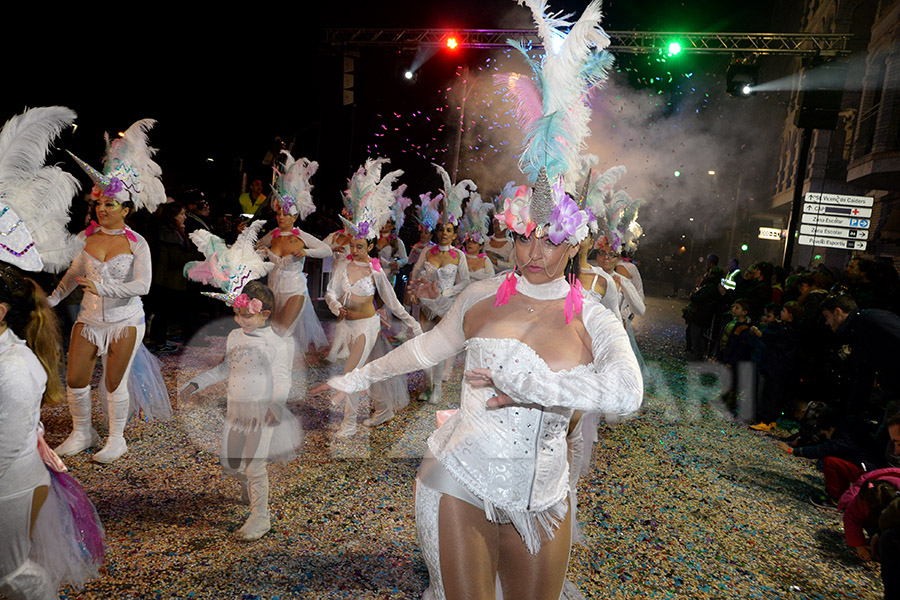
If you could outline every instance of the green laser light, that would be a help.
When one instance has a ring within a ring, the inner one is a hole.
[[[674,41],[669,43],[668,48],[668,53],[671,55],[676,55],[680,53],[682,49],[681,43]]]

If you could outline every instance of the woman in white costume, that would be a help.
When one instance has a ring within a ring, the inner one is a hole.
[[[393,285],[400,270],[407,265],[408,261],[407,251],[404,243],[397,235],[405,221],[405,211],[411,204],[411,200],[403,195],[406,189],[406,184],[402,184],[393,192],[394,200],[391,206],[391,216],[381,229],[375,245],[375,249],[380,262],[385,271],[386,275]]]
[[[101,396],[105,392],[108,410],[109,430],[106,446],[91,458],[100,463],[111,463],[128,451],[123,433],[131,408],[127,382],[134,358],[141,348],[145,328],[144,313],[140,296],[148,294],[152,277],[150,252],[147,242],[125,224],[125,219],[133,210],[144,208],[151,212],[166,200],[159,167],[151,158],[155,150],[147,146],[146,132],[156,122],[147,118],[135,123],[120,137],[108,144],[104,173],[100,173],[76,157],[77,161],[94,182],[93,195],[97,220],[79,235],[84,246],[50,297],[51,306],[55,306],[80,285],[84,291],[81,308],[72,331],[67,364],[67,397],[73,421],[73,432],[55,451],[62,456],[82,452],[100,440],[91,423],[91,378],[97,358],[102,360]]]
[[[492,277],[495,273],[493,264],[483,251],[486,240],[489,223],[489,216],[491,205],[482,201],[480,195],[476,192],[472,192],[466,205],[461,228],[463,235],[463,244],[466,256],[467,268],[471,281],[478,281]]]
[[[375,311],[374,301],[376,294],[388,309],[418,335],[422,333],[418,323],[408,314],[397,298],[377,258],[369,257],[374,250],[374,241],[385,221],[389,218],[392,199],[391,185],[402,172],[398,170],[381,177],[381,167],[387,159],[370,159],[352,177],[345,201],[353,220],[341,217],[347,231],[352,233],[354,239],[350,244],[350,256],[337,263],[326,293],[326,303],[338,320],[332,352],[335,357],[347,356],[345,373],[364,364],[373,357],[373,350],[383,353],[387,348],[378,344],[381,337],[381,320]],[[405,377],[398,377],[385,385],[370,388],[374,411],[372,417],[364,421],[365,426],[376,426],[388,421],[409,402]],[[349,395],[344,402],[344,416],[336,437],[350,437],[356,433],[360,395],[355,393]]]
[[[462,203],[477,188],[471,180],[464,180],[452,186],[448,173],[443,168],[435,164],[444,184],[442,192],[443,204],[434,234],[437,244],[421,254],[411,274],[411,300],[420,306],[419,320],[423,331],[428,331],[435,326],[449,309],[457,295],[470,284],[467,262],[461,253],[452,246],[458,236],[463,211]],[[443,380],[451,374],[444,361],[426,371],[427,401],[435,405],[441,401]],[[441,195],[434,199],[440,204]]]
[[[74,112],[62,107],[35,108],[10,120],[0,133],[0,324],[0,540],[0,595],[11,600],[57,600],[61,581],[79,587],[89,578],[96,577],[104,555],[103,532],[93,506],[77,482],[65,473],[65,466],[43,441],[40,414],[42,404],[60,404],[64,399],[58,368],[61,339],[59,325],[42,289],[22,271],[58,271],[68,265],[79,244],[65,229],[69,205],[79,186],[75,178],[56,167],[43,167],[49,142],[76,118]]]
[[[275,295],[275,309],[271,325],[274,332],[284,337],[294,336],[301,353],[306,352],[311,344],[317,349],[327,346],[327,339],[309,298],[307,279],[303,271],[306,257],[324,259],[332,256],[332,250],[328,245],[295,226],[297,220],[304,220],[316,210],[312,199],[310,179],[317,170],[318,163],[304,158],[295,161],[288,152],[283,151],[285,156],[284,173],[278,172],[271,200],[278,228],[261,238],[258,246],[265,248],[268,259],[274,266],[269,274],[269,287]]]
[[[330,386],[348,394],[381,378],[433,365],[465,349],[466,362],[460,409],[428,439],[428,452],[417,477],[416,510],[419,539],[431,579],[425,598],[494,598],[497,578],[504,598],[522,600],[558,598],[563,588],[571,538],[570,477],[566,441],[574,409],[624,415],[640,407],[642,381],[622,324],[606,308],[584,297],[574,273],[573,260],[588,231],[588,216],[564,190],[570,155],[581,149],[590,110],[572,110],[585,100],[590,83],[598,80],[609,63],[598,51],[609,43],[599,26],[600,3],[592,2],[555,52],[550,50],[538,74],[544,84],[540,88],[526,77],[509,75],[508,87],[529,86],[526,95],[534,105],[516,112],[528,140],[520,165],[533,186],[518,189],[497,217],[515,236],[516,272],[474,283],[464,290],[436,328],[359,370],[329,381]],[[543,2],[527,0],[544,36],[569,23],[543,16]],[[544,119],[546,110],[560,110],[555,119]]]

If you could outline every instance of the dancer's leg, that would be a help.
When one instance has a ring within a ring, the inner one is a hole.
[[[246,463],[246,475],[249,494],[250,514],[247,520],[237,533],[238,537],[246,541],[253,541],[260,538],[271,529],[268,501],[269,484],[267,470],[267,461],[268,451],[274,429],[270,427],[262,427],[247,434],[244,451],[244,459]]]
[[[97,355],[97,347],[81,335],[83,323],[76,323],[72,330],[67,361],[67,399],[73,423],[73,431],[61,445],[56,448],[57,455],[65,456],[78,453],[99,442],[99,437],[91,424],[91,396],[90,381]]]
[[[302,295],[295,295],[288,298],[283,305],[276,312],[272,319],[272,327],[276,334],[280,336],[285,336],[292,332],[293,326],[301,312],[306,298]]]
[[[357,426],[358,406],[360,398],[358,393],[353,393],[348,395],[348,400],[345,404],[345,408],[343,420],[340,429],[334,434],[338,437],[349,437],[354,435],[357,430]],[[368,353],[366,352],[367,342],[365,335],[360,335],[351,341],[350,346],[350,353],[344,371],[345,374],[353,370],[367,358]]]
[[[445,494],[440,499],[438,524],[440,555],[440,567],[444,590],[447,600],[464,599],[492,600],[495,596],[495,582],[499,561],[500,536],[497,525],[488,521],[483,510],[455,497]],[[519,598],[519,596],[504,596],[508,598]]]
[[[528,552],[519,532],[511,525],[499,525],[500,555],[498,570],[504,598],[527,600],[542,600],[559,598],[564,584],[570,549],[571,531],[571,511],[567,511],[566,516],[555,530],[552,540],[543,532],[540,550],[535,556]]]
[[[107,401],[109,424],[109,433],[106,444],[103,449],[91,458],[96,462],[107,464],[116,460],[126,453],[128,449],[123,434],[130,408],[130,400],[127,385],[127,378],[138,344],[138,335],[143,336],[144,325],[133,327],[127,327],[121,337],[109,344],[108,352],[104,357],[104,382],[107,392]]]

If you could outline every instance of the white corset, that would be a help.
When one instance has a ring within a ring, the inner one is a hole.
[[[303,270],[305,263],[305,257],[298,257],[291,254],[280,256],[274,253],[270,249],[266,249],[268,260],[275,265],[269,275],[269,286],[275,294],[289,296],[306,294],[307,282]]]
[[[430,437],[429,448],[451,474],[477,496],[490,504],[508,511],[542,511],[559,502],[568,492],[568,471],[566,437],[572,409],[564,407],[545,407],[521,404],[500,408],[486,409],[486,400],[498,393],[494,388],[477,389],[463,383],[460,410]],[[479,367],[501,371],[508,364],[515,363],[517,368],[533,365],[545,368],[545,363],[530,346],[516,339],[475,338],[466,341],[466,371]],[[566,371],[574,375],[593,371],[593,365],[581,365]]]
[[[125,320],[143,313],[142,304],[139,295],[125,298],[116,298],[96,295],[86,290],[83,295],[78,320],[93,324],[112,323]],[[122,283],[133,280],[134,255],[130,253],[119,254],[106,261],[99,260],[86,251],[83,251],[85,277],[99,284]]]
[[[423,277],[432,281],[436,280],[438,285],[438,290],[442,293],[455,285],[456,281],[458,266],[457,264],[450,263],[439,268],[426,260],[423,266]],[[464,257],[460,257],[460,260],[464,260]]]

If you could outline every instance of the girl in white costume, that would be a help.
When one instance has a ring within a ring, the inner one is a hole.
[[[443,168],[435,164],[444,184],[442,192],[443,205],[435,231],[436,245],[421,254],[411,274],[411,300],[421,307],[419,318],[423,331],[429,331],[449,309],[457,295],[470,284],[467,262],[461,253],[452,246],[458,235],[463,211],[462,203],[477,188],[471,180],[463,180],[455,185],[451,184],[449,176]],[[446,363],[442,362],[426,371],[426,385],[430,388],[427,398],[429,403],[436,404],[440,402],[442,393],[442,382],[445,378]],[[439,202],[440,196],[434,199]]]
[[[228,379],[227,410],[220,451],[220,460],[224,473],[236,476],[241,483],[243,500],[251,505],[248,520],[236,531],[236,536],[248,542],[258,539],[271,529],[268,501],[269,486],[267,463],[273,460],[288,462],[297,457],[295,451],[301,440],[299,423],[285,405],[291,388],[292,341],[276,334],[267,324],[274,305],[274,294],[263,284],[251,280],[233,302],[235,320],[240,327],[230,333],[227,340],[225,359],[221,364],[191,379],[182,391],[185,401],[193,394],[223,380]]]
[[[146,132],[156,122],[146,119],[135,123],[119,138],[108,144],[104,173],[100,173],[76,157],[77,161],[94,182],[93,195],[97,220],[78,236],[85,245],[50,297],[50,306],[55,306],[80,285],[84,291],[81,308],[71,334],[67,370],[67,397],[73,421],[73,432],[55,451],[61,455],[71,455],[82,451],[97,443],[99,439],[91,424],[91,377],[97,357],[102,359],[101,397],[105,392],[108,410],[109,432],[106,446],[91,458],[100,463],[111,463],[128,451],[123,433],[130,411],[130,397],[127,383],[134,359],[141,347],[145,328],[144,314],[140,296],[148,294],[152,273],[149,247],[144,238],[126,226],[125,219],[135,208],[145,208],[151,212],[166,199],[160,176],[161,170],[151,157],[155,150],[147,146]],[[168,397],[164,393],[159,411],[169,414]],[[154,361],[151,368],[159,369]]]
[[[309,299],[306,276],[303,271],[306,257],[324,259],[332,256],[332,250],[328,245],[295,226],[297,219],[304,220],[316,209],[311,196],[312,185],[308,182],[317,169],[318,163],[302,158],[295,161],[287,151],[282,151],[285,155],[284,174],[279,172],[272,197],[272,204],[278,228],[261,238],[258,245],[266,249],[267,258],[275,265],[269,274],[269,286],[275,295],[275,308],[272,320],[272,329],[283,337],[294,337],[302,353],[307,351],[310,345],[321,348],[327,345],[327,338]]]
[[[66,266],[78,248],[74,238],[65,230],[70,202],[79,187],[75,178],[56,167],[43,167],[49,142],[76,117],[73,112],[63,107],[35,108],[10,120],[0,133],[0,236],[0,540],[0,595],[11,600],[56,600],[61,581],[81,587],[85,580],[97,576],[104,554],[103,532],[93,506],[78,483],[64,472],[65,466],[43,441],[40,413],[42,403],[57,404],[64,400],[58,369],[61,338],[58,322],[41,288],[21,271],[58,271]]]
[[[326,303],[338,319],[332,352],[335,357],[347,356],[345,373],[369,361],[381,338],[381,320],[375,311],[374,298],[376,293],[387,308],[417,335],[422,333],[418,323],[408,314],[397,298],[378,260],[369,256],[374,247],[374,240],[390,215],[391,185],[403,171],[393,171],[381,179],[381,166],[387,159],[370,159],[353,175],[345,200],[354,221],[341,217],[347,231],[354,235],[348,258],[337,263],[326,293]],[[363,421],[366,426],[378,425],[392,418],[397,410],[409,403],[405,377],[398,377],[387,385],[370,389],[374,410],[372,417]],[[348,438],[356,433],[359,398],[358,392],[346,397],[342,424],[335,436]],[[378,351],[383,353],[386,348],[382,345]]]
[[[273,291],[255,280],[265,275],[272,265],[263,261],[256,247],[256,238],[264,222],[260,220],[249,224],[231,247],[226,247],[223,240],[205,230],[194,231],[189,237],[206,257],[206,261],[188,263],[184,270],[186,276],[193,280],[218,286],[223,292],[205,294],[222,300],[234,308],[235,320],[240,327],[228,335],[224,363],[190,379],[180,392],[185,402],[193,393],[228,378],[227,407],[219,459],[225,473],[236,476],[241,484],[243,500],[250,504],[250,515],[235,535],[246,541],[259,540],[270,528],[267,464],[271,459],[287,462],[294,459],[301,440],[301,427],[286,405],[292,383],[291,372],[294,341],[274,333],[268,322],[275,304]]]

